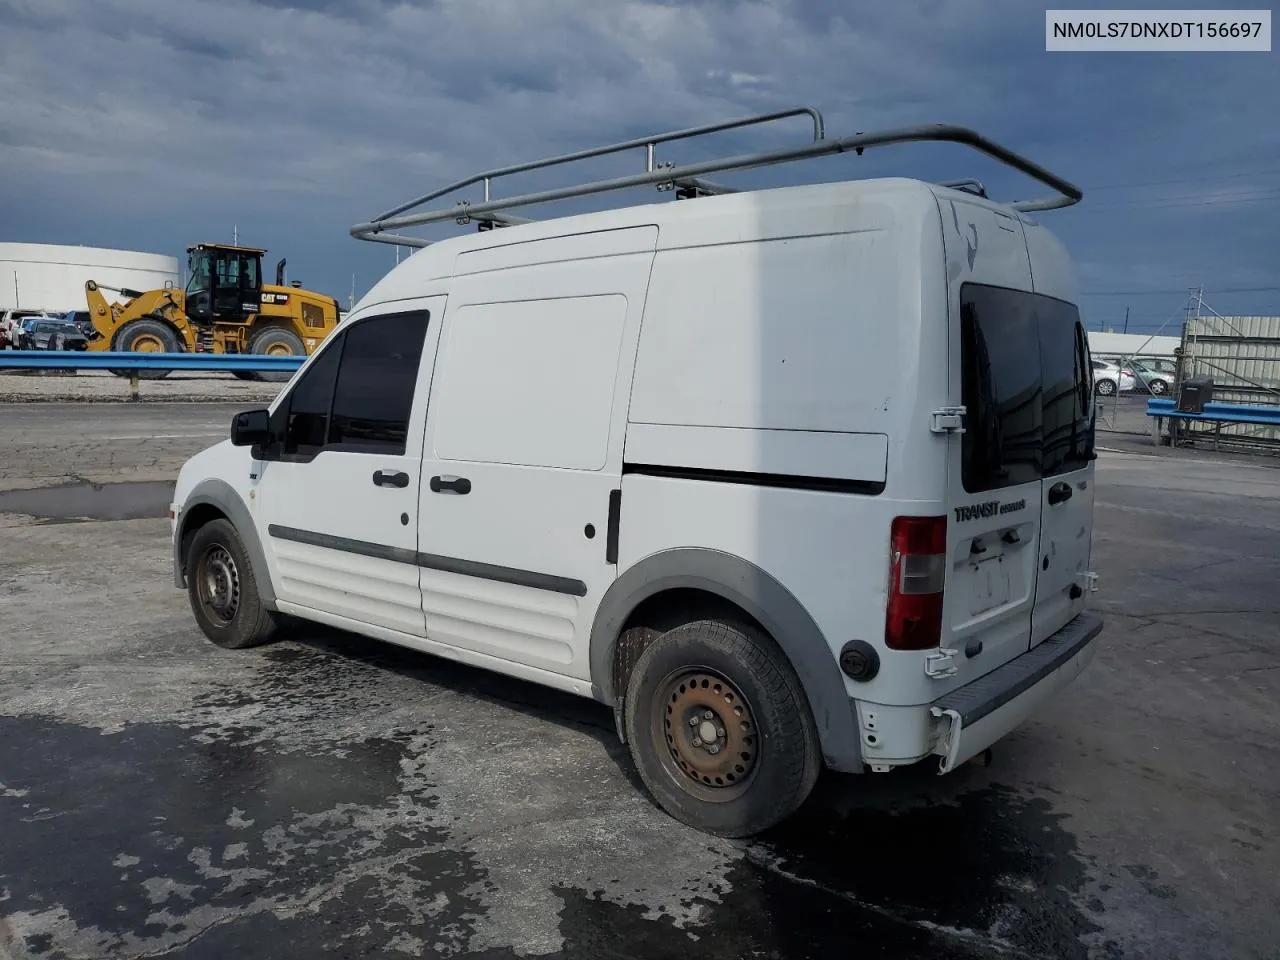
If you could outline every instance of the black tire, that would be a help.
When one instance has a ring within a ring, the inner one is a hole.
[[[1096,393],[1101,396],[1111,396],[1115,394],[1116,390],[1116,384],[1111,379],[1099,379],[1096,384]]]
[[[254,354],[263,354],[287,351],[288,355],[297,356],[306,356],[306,351],[302,340],[293,330],[283,327],[269,326],[255,334],[250,344],[250,352]],[[251,372],[247,378],[267,382],[286,382],[292,378],[293,371]]]
[[[160,351],[150,350],[144,352],[156,352],[175,353],[180,351],[178,337],[174,330],[164,321],[152,317],[148,317],[128,322],[115,335],[112,342],[112,350],[120,352],[135,352],[138,346],[144,343],[151,347],[160,346]],[[171,374],[172,370],[139,370],[140,379],[162,379]],[[129,376],[129,370],[112,370],[118,376]]]
[[[770,638],[752,627],[724,620],[702,620],[681,625],[657,637],[640,655],[628,681],[624,706],[626,734],[635,766],[655,801],[674,818],[703,832],[722,837],[749,837],[782,822],[798,809],[810,793],[822,767],[818,741],[807,698],[792,667]],[[715,735],[711,746],[700,738]]]
[[[1167,384],[1163,379],[1153,378],[1148,385],[1152,395],[1159,396],[1165,395],[1169,389]]]
[[[263,644],[270,640],[276,628],[276,618],[262,603],[251,562],[233,525],[225,519],[216,519],[199,528],[193,536],[187,553],[186,572],[189,601],[197,623],[211,642],[226,649],[243,649]]]

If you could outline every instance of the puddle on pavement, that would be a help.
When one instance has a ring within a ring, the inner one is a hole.
[[[404,791],[400,779],[408,745],[395,739],[373,738],[328,754],[301,754],[225,741],[199,743],[178,724],[136,724],[115,735],[45,718],[0,717],[0,834],[6,838],[0,860],[0,956],[63,958],[69,956],[127,957],[171,952],[182,957],[378,955],[404,933],[425,937],[426,953],[438,945],[450,954],[463,946],[479,905],[472,892],[484,878],[466,854],[442,848],[446,835],[428,822],[435,800],[424,790]]]
[[[305,645],[279,645],[260,654],[269,666],[252,691],[234,684],[201,694],[197,723],[137,723],[111,734],[43,717],[0,717],[0,952],[52,960],[75,954],[108,957],[161,953],[183,958],[431,955],[515,959],[510,948],[467,951],[504,892],[483,860],[450,834],[435,785],[421,774],[434,731],[355,739],[301,752],[288,736],[292,716],[328,716],[330,697],[361,698],[350,668],[364,658],[462,692],[477,682],[465,668],[439,661],[324,635]],[[703,908],[700,922],[682,926],[654,904],[629,904],[603,887],[630,879],[607,865],[584,886],[550,880],[559,909],[546,917],[563,938],[554,957],[628,960],[853,957],[974,960],[1010,956],[1072,960],[1117,955],[1113,944],[1086,946],[1101,930],[1079,904],[1091,868],[1051,803],[984,780],[943,791],[932,773],[907,773],[892,790],[886,778],[870,791],[860,778],[825,778],[815,799],[790,822],[754,842],[736,845],[743,855],[704,890],[651,862],[642,867],[652,894]],[[247,707],[253,730],[231,723]],[[565,701],[560,722],[579,723]],[[6,941],[7,917],[21,937]],[[544,702],[526,708],[533,716],[546,714]]]
[[[559,890],[566,903],[561,926],[567,958],[611,956],[620,942],[632,945],[632,957],[696,957],[717,960],[754,956],[783,958],[872,956],[918,960],[967,960],[1009,956],[1082,960],[1094,955],[1081,939],[1101,930],[1074,902],[1088,879],[1086,862],[1076,854],[1076,842],[1046,801],[1025,797],[1001,786],[988,786],[941,802],[895,810],[876,808],[841,814],[805,808],[796,819],[747,846],[747,856],[726,875],[727,891],[708,904],[708,922],[686,933],[665,922],[645,919],[640,908],[620,907],[592,892]]]
[[[107,521],[158,518],[167,517],[173,491],[173,482],[135,481],[98,484],[79,482],[40,488],[0,492],[0,514],[20,514],[35,517],[48,522]]]
[[[22,917],[20,942],[0,944],[32,957],[129,956],[155,951],[188,958],[279,955],[340,956],[384,955],[394,945],[457,956],[516,957],[507,948],[469,954],[466,946],[496,895],[484,867],[433,822],[434,787],[420,780],[407,792],[401,774],[413,750],[396,738],[370,738],[331,752],[295,753],[271,741],[249,744],[225,729],[220,740],[197,742],[192,729],[174,724],[137,724],[111,735],[48,718],[0,718],[0,833],[7,838],[0,861],[1,917]],[[563,957],[689,958],[869,956],[972,959],[1015,955],[1068,960],[1090,956],[1080,938],[1098,930],[1073,901],[1087,878],[1074,841],[1047,804],[992,785],[914,809],[811,813],[749,845],[717,890],[681,892],[705,907],[704,922],[681,929],[666,915],[652,920],[641,905],[621,906],[598,891],[556,886]]]

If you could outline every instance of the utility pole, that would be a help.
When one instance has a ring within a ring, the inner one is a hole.
[[[1130,307],[1126,306],[1125,316],[1124,323],[1123,332],[1127,334],[1127,330],[1129,319]]]
[[[233,225],[233,245],[238,247],[238,225]]]
[[[351,288],[349,296],[349,310],[354,308],[356,274],[352,273],[352,279]]]

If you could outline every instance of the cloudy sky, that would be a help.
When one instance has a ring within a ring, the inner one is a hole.
[[[347,300],[354,274],[357,297],[395,263],[394,248],[351,240],[347,229],[404,199],[481,169],[658,131],[799,104],[820,107],[831,135],[918,123],[963,123],[1018,150],[1085,188],[1082,206],[1045,216],[1070,246],[1078,264],[1089,325],[1120,324],[1129,305],[1131,330],[1153,331],[1185,305],[1187,287],[1204,283],[1206,303],[1223,313],[1280,312],[1280,54],[1046,54],[1043,5],[1021,0],[134,0],[0,0],[0,240],[90,244],[177,254],[196,240],[240,240],[288,257],[290,277]],[[1035,186],[957,147],[902,146],[720,180],[746,185],[857,175],[980,176],[997,197],[1035,194]],[[769,134],[727,135],[701,149],[673,146],[658,158],[684,160],[804,138],[803,121]],[[576,171],[584,178],[623,172],[643,161],[637,156]],[[510,189],[542,185],[530,177]]]

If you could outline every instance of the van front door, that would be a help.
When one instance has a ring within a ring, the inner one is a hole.
[[[419,385],[421,355],[442,297],[359,317],[333,334],[290,387],[272,413],[272,441],[263,454],[256,491],[258,530],[283,610],[294,604],[300,614],[315,611],[347,620],[353,628],[368,624],[421,638],[425,632],[418,588],[416,515],[425,409],[414,397],[425,397],[427,385]]]

